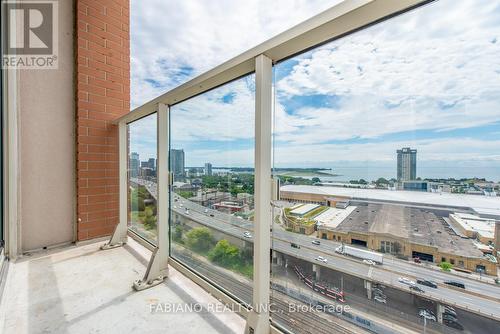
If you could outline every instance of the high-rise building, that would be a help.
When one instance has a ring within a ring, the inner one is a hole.
[[[212,175],[212,164],[208,162],[206,164],[205,162],[204,169],[204,174],[210,176]]]
[[[184,177],[185,165],[185,157],[184,150],[182,149],[171,149],[170,153],[171,167],[171,171],[173,172],[174,176],[175,177],[180,178]]]
[[[397,150],[397,181],[408,181],[416,179],[416,160],[417,150],[408,147]]]
[[[130,175],[131,177],[135,177],[139,176],[140,165],[139,154],[136,152],[132,152],[130,155],[130,161],[129,165],[130,171]]]
[[[152,169],[153,170],[157,169],[156,168],[156,159],[154,158],[149,158],[148,163],[148,167]]]

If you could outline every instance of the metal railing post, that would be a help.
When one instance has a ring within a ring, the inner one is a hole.
[[[247,318],[246,333],[266,334],[270,332],[269,312],[270,296],[270,240],[271,236],[270,227],[272,222],[271,209],[271,180],[272,118],[272,60],[264,55],[260,55],[255,58],[256,91],[255,96],[255,206],[254,224],[253,295],[252,310]]]
[[[133,285],[134,289],[140,291],[162,283],[167,278],[168,274],[169,242],[169,190],[170,186],[169,171],[169,108],[166,104],[159,103],[157,107],[157,168],[156,166],[157,179],[157,247],[152,254],[146,273],[142,280],[135,281]]]
[[[119,221],[109,241],[105,244],[101,246],[101,250],[110,249],[122,246],[127,242],[127,231],[128,209],[128,164],[127,125],[124,121],[118,124],[119,130],[119,207]]]

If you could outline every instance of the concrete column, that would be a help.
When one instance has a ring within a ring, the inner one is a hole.
[[[438,323],[442,324],[443,322],[443,314],[445,310],[443,305],[440,303],[438,303],[437,306],[436,314]]]
[[[372,282],[370,281],[365,280],[364,283],[364,285],[367,291],[367,298],[371,300],[372,298]]]
[[[316,281],[319,281],[321,276],[320,277],[321,273],[321,268],[319,265],[315,264],[313,264],[313,276]]]

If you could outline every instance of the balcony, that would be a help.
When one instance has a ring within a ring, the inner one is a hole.
[[[224,309],[223,304],[192,281],[174,269],[170,269],[168,282],[155,288],[138,294],[132,291],[130,283],[139,278],[146,268],[151,252],[130,238],[126,246],[105,252],[100,250],[101,242],[62,248],[26,256],[24,259],[9,265],[8,275],[5,284],[0,313],[0,327],[3,333],[103,333],[134,332],[153,333],[178,332],[181,327],[184,332],[223,333],[242,333],[245,325],[244,319],[235,313]]]
[[[118,153],[97,153],[117,160],[116,179],[82,181],[85,201],[106,199],[106,191],[117,189],[117,199],[109,201],[119,223],[97,227],[113,234],[100,242],[30,254],[10,265],[1,315],[6,330],[61,332],[205,331],[223,333],[489,333],[497,331],[500,321],[499,249],[500,239],[499,88],[498,33],[500,26],[499,6],[449,1],[353,1],[343,2],[113,120],[115,135],[105,138],[117,142]],[[87,209],[95,204],[81,203],[84,227],[95,223]],[[105,192],[92,193],[92,181]]]

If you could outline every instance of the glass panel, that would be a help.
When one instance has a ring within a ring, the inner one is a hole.
[[[129,229],[138,234],[153,244],[157,244],[157,185],[156,181],[157,141],[157,116],[156,113],[128,124],[128,175],[129,185],[128,190],[129,214],[128,225]]]
[[[254,177],[254,101],[255,81],[253,75],[249,75],[174,106],[170,109],[170,146],[170,168],[174,175],[173,192],[171,192],[171,236],[172,242],[171,255],[247,304],[252,297],[253,253],[253,239]]]
[[[295,332],[331,332],[355,326],[375,332],[455,332],[486,333],[498,330],[500,315],[500,289],[492,284],[497,277],[497,262],[493,248],[494,229],[500,218],[500,74],[500,8],[497,1],[446,1],[436,2],[302,54],[275,66],[274,175],[281,179],[281,201],[276,204],[273,223],[272,301],[287,312],[273,312],[273,321]]]

